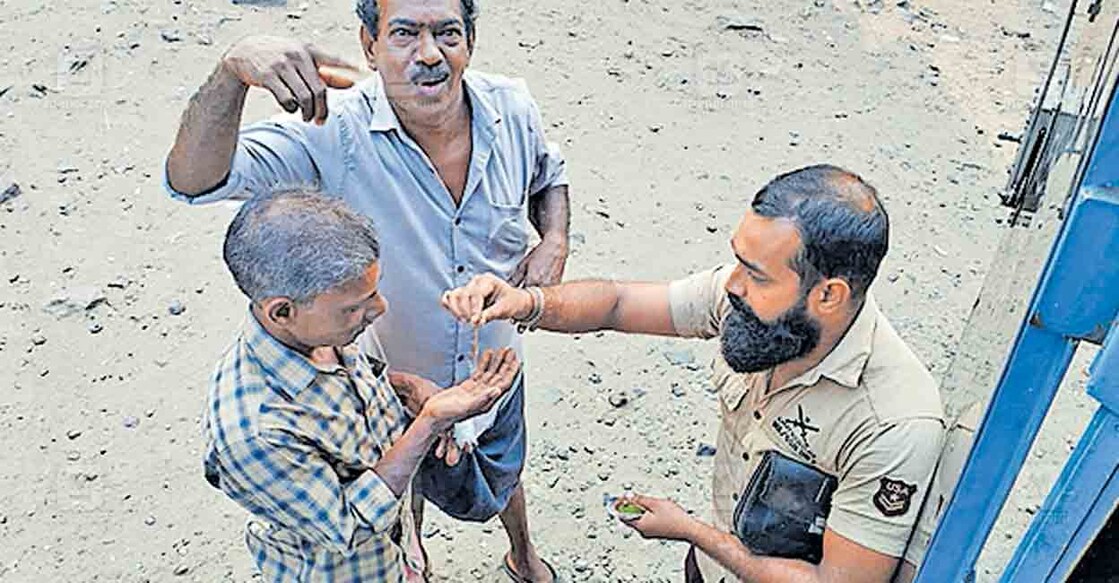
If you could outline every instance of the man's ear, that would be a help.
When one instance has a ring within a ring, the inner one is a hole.
[[[814,292],[818,297],[817,309],[821,315],[829,315],[841,313],[848,309],[852,295],[852,291],[848,282],[841,278],[827,278],[818,283]]]
[[[364,25],[360,26],[359,38],[363,52],[370,70],[377,71],[375,55],[376,53],[375,40]]]
[[[266,298],[261,305],[264,316],[272,323],[280,327],[285,328],[291,326],[294,321],[297,308],[294,301],[288,298],[282,297]]]

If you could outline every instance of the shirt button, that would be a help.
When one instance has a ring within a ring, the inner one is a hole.
[[[753,410],[753,416],[756,420],[760,420],[762,419],[762,415],[760,411],[755,410],[754,412]]]
[[[456,270],[458,273],[462,273],[465,271],[465,267],[462,265],[458,265],[460,266],[457,266]]]
[[[453,220],[453,224],[456,226],[460,225],[462,221],[461,217],[457,217]]]
[[[457,357],[457,361],[461,362],[465,360],[465,355],[461,354],[460,353]]]
[[[739,499],[739,495],[738,493],[734,493],[732,496],[733,500],[737,502]]]

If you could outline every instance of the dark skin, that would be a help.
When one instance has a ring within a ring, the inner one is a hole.
[[[473,54],[474,38],[468,39],[458,0],[381,0],[380,29],[375,38],[362,26],[359,38],[368,66],[381,74],[391,104],[406,131],[427,155],[456,206],[465,196],[472,142],[469,104],[461,80]],[[200,195],[219,185],[229,175],[247,92],[251,86],[268,90],[286,112],[301,112],[304,121],[322,124],[328,116],[326,88],[348,88],[364,73],[361,68],[304,42],[279,37],[249,36],[232,46],[187,106],[167,162],[168,179],[173,189],[188,195]],[[542,241],[525,256],[510,279],[517,285],[551,285],[561,281],[569,249],[568,232],[570,208],[567,186],[556,186],[532,197],[529,216]],[[435,83],[441,75],[416,78],[422,72],[449,72],[445,80]]]
[[[474,38],[467,38],[459,0],[380,0],[379,30],[374,33],[362,27],[359,38],[367,66],[382,76],[388,100],[406,132],[426,154],[456,207],[465,197],[471,153],[471,111],[462,79],[473,52]],[[346,88],[362,75],[363,69],[305,43],[291,39],[251,35],[232,46],[187,106],[166,165],[171,188],[188,195],[201,195],[224,181],[230,172],[246,96],[250,86],[268,90],[286,112],[301,112],[305,122],[322,124],[327,118],[326,87]],[[568,253],[569,198],[567,186],[558,186],[533,196],[529,218],[542,239],[519,264],[511,279],[519,285],[550,285],[561,281]],[[501,517],[512,546],[509,561],[515,571],[534,581],[551,582],[550,572],[537,555],[529,537],[523,489],[519,486]],[[458,455],[444,438],[439,445],[449,463]],[[418,383],[397,376],[396,388],[410,392]]]
[[[626,523],[647,538],[688,541],[745,581],[764,583],[803,582],[853,583],[890,581],[899,559],[873,551],[849,540],[829,529],[825,531],[822,562],[818,565],[793,560],[756,556],[734,536],[696,519],[671,500],[640,496],[634,500],[647,510],[639,519]],[[602,330],[669,336],[677,335],[672,320],[668,283],[585,281],[544,288],[545,310],[539,327],[553,331],[575,333]],[[789,220],[764,218],[748,210],[730,242],[737,265],[727,283],[726,292],[740,298],[765,321],[773,321],[795,305],[800,296],[800,277],[791,267],[791,260],[802,246],[798,230]],[[769,389],[777,388],[817,365],[838,344],[857,315],[859,306],[852,298],[850,285],[842,278],[823,278],[807,292],[807,313],[821,325],[820,343],[810,354],[774,367]],[[478,324],[501,319],[526,318],[533,310],[532,294],[486,274],[474,278],[467,286],[446,293],[442,305],[462,321]]]
[[[353,342],[369,324],[387,310],[387,303],[378,291],[380,267],[374,262],[361,277],[317,296],[308,302],[298,303],[287,297],[271,297],[252,304],[253,317],[275,338],[319,365],[340,365],[338,350]],[[418,465],[437,439],[458,421],[488,410],[511,387],[519,366],[515,353],[507,348],[499,351],[488,351],[482,356],[474,374],[464,382],[427,399],[406,431],[385,453],[372,468],[398,497],[405,492]]]

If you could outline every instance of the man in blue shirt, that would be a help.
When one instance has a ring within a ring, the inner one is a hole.
[[[561,280],[568,251],[569,206],[564,162],[556,147],[546,141],[538,109],[522,82],[466,70],[474,48],[474,0],[358,0],[361,42],[368,64],[377,74],[351,88],[327,94],[326,86],[346,87],[344,62],[302,42],[274,37],[249,37],[232,46],[188,105],[166,167],[165,185],[173,197],[194,204],[256,195],[278,189],[311,186],[336,195],[375,220],[386,249],[381,290],[396,308],[371,326],[399,374],[393,379],[403,393],[423,388],[422,376],[444,389],[470,377],[475,330],[437,308],[443,292],[466,284],[474,274],[493,272],[515,284],[548,285]],[[451,467],[429,455],[417,479],[422,495],[456,518],[481,522],[499,513],[512,547],[504,566],[513,577],[551,582],[553,570],[538,557],[530,540],[520,475],[525,459],[522,381],[488,415],[458,423],[453,431],[458,443],[472,446],[460,463]],[[248,87],[266,88],[290,114],[301,110],[303,118],[261,122],[238,131]],[[494,322],[478,331],[480,349],[513,346],[520,353],[520,341],[510,323]],[[540,235],[540,243],[529,250],[529,223]]]

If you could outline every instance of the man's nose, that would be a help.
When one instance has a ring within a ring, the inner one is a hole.
[[[439,64],[444,59],[431,32],[426,32],[420,35],[420,42],[417,55],[417,60],[421,63],[428,66],[434,66]]]
[[[736,266],[729,277],[725,286],[725,291],[732,295],[742,298],[746,297],[745,274],[745,270],[740,266]]]

